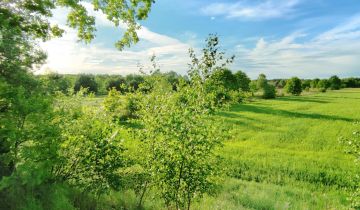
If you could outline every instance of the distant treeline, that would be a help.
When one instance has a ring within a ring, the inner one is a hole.
[[[146,91],[143,86],[146,81],[146,77],[150,77],[153,75],[130,74],[125,76],[119,75],[103,75],[81,74],[75,75],[67,74],[50,73],[38,76],[51,93],[58,91],[66,93],[70,90],[79,91],[81,87],[86,88],[91,92],[93,92],[99,95],[104,95],[108,93],[108,91],[114,88],[122,93],[136,91],[140,89]],[[301,82],[302,90],[315,89],[329,89],[352,88],[360,88],[360,78],[340,78],[337,76],[333,76],[328,79],[302,79]],[[258,80],[250,80],[246,73],[240,71],[234,72],[227,69],[222,70],[216,75],[221,83],[225,85],[229,89],[247,91],[253,91],[252,84],[256,84]],[[188,81],[188,77],[180,75],[173,71],[162,73],[158,72],[154,74],[161,74],[172,86],[175,91],[180,80]],[[273,86],[277,89],[283,89],[286,85],[288,79],[273,79],[268,81],[269,85]]]
[[[302,85],[303,89],[310,88],[319,88],[319,86],[323,86],[326,88],[331,88],[331,83],[334,78],[336,79],[337,76],[333,76],[328,79],[321,79],[317,78],[313,79],[302,79]],[[360,78],[351,77],[349,78],[339,78],[340,80],[340,88],[360,88]],[[273,79],[268,82],[276,86],[276,88],[280,89],[285,87],[287,79]]]

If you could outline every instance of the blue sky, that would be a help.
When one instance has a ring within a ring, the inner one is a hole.
[[[157,61],[163,71],[173,70],[182,74],[186,73],[188,60],[187,49],[191,47],[197,51],[201,49],[205,39],[209,33],[216,33],[220,36],[222,48],[230,55],[234,54],[237,58],[230,68],[235,71],[242,70],[254,79],[260,73],[264,73],[270,78],[287,78],[293,76],[298,76],[303,78],[326,77],[336,74],[343,77],[354,76],[360,76],[360,0],[206,0],[158,0],[154,5],[151,13],[148,19],[140,24],[144,25],[138,33],[141,40],[138,44],[121,52],[117,51],[114,46],[114,42],[121,37],[124,26],[116,28],[101,14],[93,11],[90,4],[84,3],[90,14],[95,15],[98,28],[97,37],[89,46],[77,41],[76,32],[66,27],[65,22],[66,10],[62,9],[55,10],[51,23],[57,23],[68,31],[62,38],[54,39],[40,45],[48,52],[48,63],[42,67],[42,72],[49,70],[56,71],[60,73],[87,73],[122,74],[137,73],[140,65],[149,67],[149,57],[154,53],[157,57]]]

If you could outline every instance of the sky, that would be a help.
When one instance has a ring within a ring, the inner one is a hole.
[[[192,48],[198,53],[204,45],[206,37],[211,33],[216,33],[220,38],[221,47],[229,57],[235,54],[235,61],[229,68],[233,71],[243,70],[252,78],[256,78],[260,73],[266,74],[268,78],[288,78],[294,76],[305,78],[324,78],[336,75],[341,77],[360,76],[360,0],[202,0],[157,0],[153,7],[148,19],[141,22],[142,27],[138,32],[140,42],[129,48],[119,51],[115,48],[114,43],[121,38],[124,26],[115,27],[103,14],[93,11],[90,3],[83,3],[90,14],[96,17],[96,24],[97,28],[96,37],[89,45],[79,42],[76,36],[76,31],[66,26],[66,9],[56,9],[50,22],[58,24],[67,31],[62,37],[53,39],[39,45],[48,53],[48,60],[37,73],[43,73],[49,71],[68,74],[86,73],[101,74],[119,74],[124,75],[139,72],[140,65],[147,69],[150,65],[150,56],[156,55],[156,60],[162,71],[175,71],[181,74],[186,74],[189,62],[188,49]]]

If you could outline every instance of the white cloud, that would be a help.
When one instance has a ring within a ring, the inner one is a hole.
[[[123,74],[138,73],[139,68],[138,65],[140,63],[149,66],[149,58],[155,53],[160,66],[166,68],[163,70],[174,70],[181,73],[185,73],[188,61],[187,51],[190,45],[182,42],[174,38],[154,32],[145,27],[141,27],[138,31],[140,42],[134,47],[120,52],[114,47],[107,47],[104,43],[96,42],[86,45],[77,41],[76,31],[66,26],[66,9],[55,9],[54,16],[51,20],[51,23],[58,24],[66,30],[66,34],[61,38],[57,38],[41,44],[41,46],[48,54],[47,62],[38,73],[41,73],[47,69],[51,69],[60,73],[68,73],[72,74],[81,73]],[[90,3],[83,3],[90,15],[95,16],[97,26],[100,30],[106,28],[110,28],[114,35],[120,37],[120,31],[126,28],[125,24],[120,24],[117,30],[114,26],[102,13],[93,11]],[[110,38],[113,35],[109,34]]]
[[[267,19],[278,18],[286,16],[294,12],[296,6],[300,3],[300,0],[264,0],[259,3],[259,2],[240,0],[242,1],[238,1],[231,3],[213,3],[201,9],[202,13],[209,16],[223,16],[227,18],[235,18],[249,20],[260,20]]]
[[[255,79],[259,73],[264,73],[268,75],[272,78],[281,78],[294,76],[298,76],[306,78],[317,77],[327,77],[336,74],[342,76],[347,76],[356,74],[360,76],[360,46],[360,16],[355,16],[342,24],[316,36],[312,39],[308,39],[308,41],[299,41],[299,39],[307,35],[300,32],[293,33],[279,40],[266,40],[262,38],[258,39],[255,47],[249,48],[239,44],[236,49],[237,61],[235,67],[245,69]]]

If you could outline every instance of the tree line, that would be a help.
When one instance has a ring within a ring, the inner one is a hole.
[[[255,80],[251,80],[246,73],[240,70],[235,72],[225,68],[223,68],[216,71],[216,74],[212,75],[225,89],[235,91],[240,90],[244,92],[248,92],[255,93],[262,90],[264,98],[275,98],[277,89],[285,89],[286,92],[295,95],[299,95],[303,91],[317,90],[324,92],[329,89],[332,90],[337,90],[343,88],[360,88],[360,78],[340,78],[336,75],[332,76],[328,79],[299,79],[297,76],[289,79],[275,79],[267,80],[266,75],[262,74]],[[114,88],[124,94],[128,92],[133,92],[139,90],[144,92],[148,91],[144,87],[148,77],[151,77],[155,75],[160,75],[166,79],[172,87],[174,91],[181,80],[188,82],[189,80],[187,75],[180,75],[173,71],[164,73],[160,72],[153,73],[152,75],[134,74],[130,74],[125,76],[119,75],[93,75],[89,74],[71,75],[64,75],[51,72],[44,75],[37,76],[50,93],[54,93],[57,91],[68,94],[69,90],[79,91],[81,87],[86,88],[90,91],[98,95],[106,95],[110,90]]]

